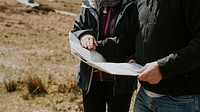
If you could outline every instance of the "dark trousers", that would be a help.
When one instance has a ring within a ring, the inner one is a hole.
[[[113,96],[113,86],[114,82],[112,81],[107,81],[103,82],[99,81],[93,81],[89,92],[86,96],[86,94],[83,90],[83,96],[84,112],[106,112],[106,103],[107,105],[107,112],[129,112],[129,109],[132,96],[132,93],[119,95]]]

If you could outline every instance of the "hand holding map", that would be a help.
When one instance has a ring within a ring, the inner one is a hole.
[[[93,50],[91,51],[84,48],[80,45],[80,41],[78,39],[73,33],[69,32],[69,40],[71,49],[71,53],[73,54],[81,60],[91,66],[95,68],[110,74],[115,75],[135,76],[137,76],[138,75],[137,70],[141,68],[142,66],[138,64],[134,63],[116,63],[106,62],[105,58],[100,54],[96,51]]]

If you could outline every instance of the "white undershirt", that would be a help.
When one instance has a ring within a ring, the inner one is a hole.
[[[166,95],[162,94],[155,93],[145,89],[146,88],[143,88],[144,92],[150,97],[154,97],[153,98],[165,96]]]

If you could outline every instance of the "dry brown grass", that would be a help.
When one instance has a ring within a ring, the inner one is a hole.
[[[33,75],[35,76],[28,76],[25,82],[26,82],[28,89],[28,90],[31,95],[37,95],[38,96],[46,94],[47,92],[45,85],[42,80],[42,79],[37,76]]]
[[[52,1],[54,2],[50,2],[50,0],[42,0],[36,0],[37,2],[46,6],[51,7],[58,10],[69,11],[69,12],[78,13],[80,12],[81,0],[51,0]]]
[[[17,82],[14,80],[4,80],[4,84],[7,91],[8,92],[13,92],[17,90]]]

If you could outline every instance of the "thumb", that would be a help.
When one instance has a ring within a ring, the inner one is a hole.
[[[98,41],[94,40],[94,45],[97,46],[98,46],[97,42]]]
[[[137,70],[138,73],[142,73],[146,68],[146,66],[142,67],[142,68]]]
[[[146,70],[147,66],[145,66],[140,69],[136,71],[139,73],[138,79],[141,80],[145,81],[146,77],[146,75],[144,75],[144,71]]]

